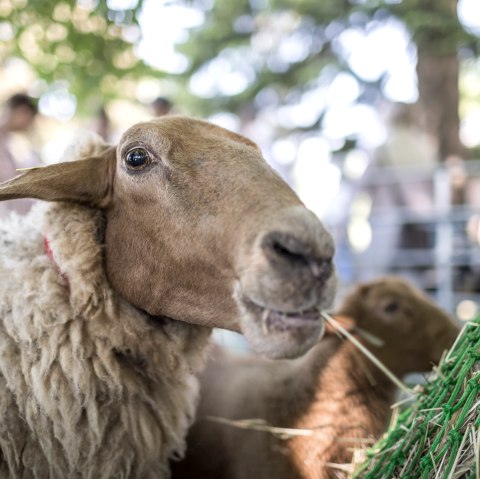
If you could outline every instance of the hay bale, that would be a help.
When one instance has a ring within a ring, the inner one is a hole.
[[[429,478],[442,479],[480,479],[480,316],[466,324],[453,347],[440,363],[435,378],[421,388],[414,404],[398,415],[386,435],[373,448],[368,451],[364,462],[355,468],[354,479],[425,479]]]

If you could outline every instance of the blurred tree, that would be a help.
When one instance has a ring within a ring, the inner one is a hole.
[[[459,65],[458,52],[466,37],[465,33],[457,17],[457,0],[410,0],[399,5],[396,11],[406,22],[411,28],[418,52],[417,73],[418,77],[419,103],[423,116],[420,120],[421,126],[428,132],[438,139],[439,158],[442,162],[452,156],[461,157],[465,154],[459,135]]]
[[[357,101],[361,103],[374,104],[386,95],[387,72],[368,78],[353,66],[345,43],[348,33],[353,40],[369,33],[383,23],[393,20],[401,22],[408,28],[418,54],[417,72],[418,78],[419,104],[423,113],[418,123],[438,141],[440,162],[452,155],[462,155],[463,150],[459,137],[458,96],[458,53],[461,47],[465,55],[477,54],[478,38],[464,30],[457,17],[457,0],[321,0],[212,0],[212,6],[206,13],[205,25],[191,33],[190,38],[180,49],[191,59],[190,69],[184,75],[187,87],[184,100],[204,114],[210,114],[220,109],[237,112],[250,108],[263,107],[274,101],[278,106],[293,104],[303,98],[313,102],[321,100],[312,93],[322,84],[327,85],[339,71],[346,71],[356,79],[362,89]],[[320,105],[313,121],[301,121],[294,129],[322,129],[325,109]],[[225,87],[212,80],[205,85],[205,77],[222,77],[227,77]],[[355,137],[346,137],[348,147],[355,141]],[[205,0],[192,0],[193,5],[203,5]]]
[[[126,8],[119,10],[108,7],[108,0],[64,0],[60,1],[40,0],[0,0],[0,29],[2,36],[0,47],[0,65],[14,56],[23,59],[33,68],[40,78],[50,85],[60,82],[68,82],[68,90],[77,97],[79,110],[93,112],[104,99],[125,95],[125,83],[152,72],[137,56],[134,51],[134,46],[141,34],[137,17],[144,0],[131,1]]]
[[[294,106],[301,102],[310,104],[310,114],[294,125],[279,124],[279,129],[308,130],[323,128],[328,99],[319,92],[326,89],[340,72],[347,71],[359,86],[357,103],[374,104],[385,95],[389,74],[384,70],[370,77],[363,75],[352,63],[350,47],[389,21],[397,19],[407,26],[416,45],[419,100],[423,113],[422,127],[438,139],[441,159],[463,153],[458,134],[458,52],[461,47],[464,54],[477,53],[478,39],[464,30],[456,15],[457,0],[309,0],[173,0],[169,3],[184,4],[203,12],[205,21],[179,49],[189,58],[190,66],[183,76],[185,87],[174,100],[188,110],[205,115],[224,110],[250,115],[256,110],[271,106]],[[25,59],[48,85],[66,82],[70,92],[76,95],[80,111],[93,112],[103,100],[131,94],[138,78],[149,75],[159,78],[167,74],[149,67],[139,58],[136,49],[142,33],[137,21],[145,0],[112,1],[108,0],[0,0],[0,64],[13,56]],[[356,139],[354,134],[344,138],[346,147],[354,146]],[[122,9],[111,6],[122,4]]]

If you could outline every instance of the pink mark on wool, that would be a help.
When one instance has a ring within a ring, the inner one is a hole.
[[[60,275],[68,290],[70,289],[69,285],[69,281],[67,276],[66,273],[62,272],[58,264],[55,259],[47,237],[44,237],[44,251],[48,258],[50,259],[54,266],[56,271]]]

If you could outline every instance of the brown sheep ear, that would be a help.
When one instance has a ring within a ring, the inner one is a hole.
[[[74,202],[106,209],[111,204],[113,193],[113,183],[116,161],[115,147],[109,147],[102,155],[70,162],[61,163],[30,169],[12,179],[0,184],[0,201],[22,198],[33,198],[48,201],[59,201]]]

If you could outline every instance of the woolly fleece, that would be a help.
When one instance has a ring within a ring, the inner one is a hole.
[[[171,320],[157,320],[130,306],[110,289],[103,267],[102,245],[104,228],[102,213],[85,207],[65,204],[51,204],[37,207],[25,218],[14,216],[0,225],[0,477],[45,479],[160,478],[169,478],[168,458],[184,454],[184,435],[193,418],[198,392],[198,385],[194,375],[202,367],[210,333],[210,329]],[[44,237],[48,238],[55,262],[44,253]]]

